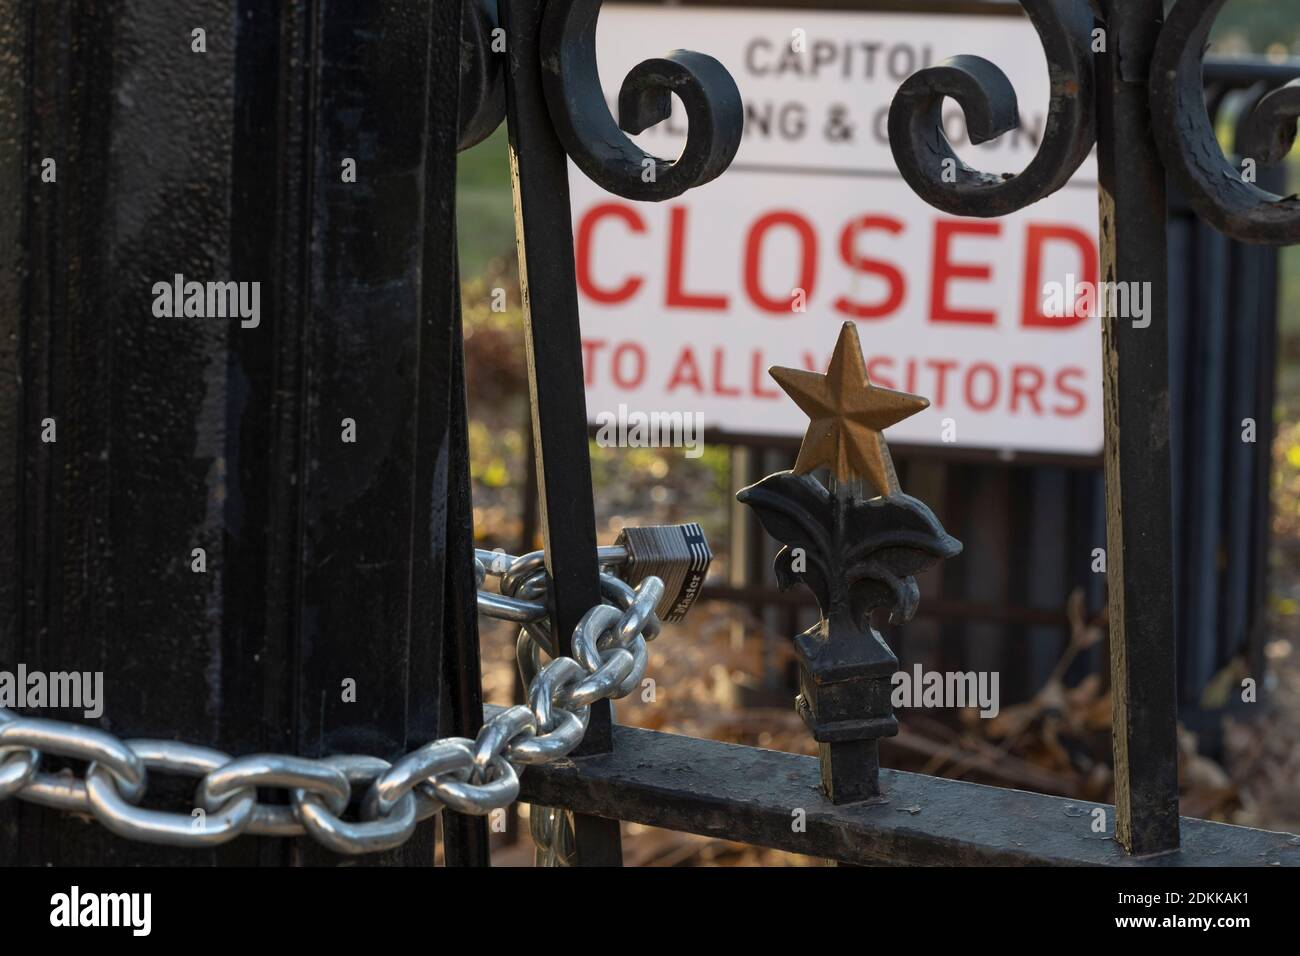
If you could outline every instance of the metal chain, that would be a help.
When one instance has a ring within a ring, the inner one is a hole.
[[[479,611],[494,617],[523,624],[516,647],[516,658],[525,686],[532,686],[541,671],[540,652],[554,658],[557,651],[551,640],[547,605],[533,598],[547,594],[550,584],[542,550],[516,558],[499,552],[476,551],[477,584],[481,585],[486,575],[499,578],[500,596],[479,590]],[[576,858],[573,815],[562,809],[531,805],[529,814],[530,834],[536,846],[535,861],[540,868],[573,866]],[[620,546],[597,548],[597,561],[601,565],[600,586],[603,599],[630,611],[638,592],[649,584],[657,596],[647,603],[652,612],[665,588],[659,578],[648,578],[635,590],[606,569],[627,561],[628,551]],[[638,617],[628,618],[619,628],[621,644],[633,652],[633,666],[614,697],[624,697],[638,685],[644,673],[647,659],[646,642],[657,638],[661,626],[652,613],[644,620]],[[575,633],[572,653],[588,668],[596,650],[580,641]]]
[[[577,747],[585,735],[592,702],[625,696],[640,683],[647,661],[645,642],[658,635],[660,624],[655,612],[665,587],[658,578],[648,577],[633,588],[607,572],[601,576],[602,595],[612,603],[594,606],[583,617],[573,633],[573,657],[557,655],[544,601],[549,584],[540,552],[517,558],[497,552],[477,551],[476,572],[479,585],[489,574],[501,578],[502,595],[478,592],[480,613],[525,624],[518,646],[529,703],[504,709],[485,722],[475,739],[452,737],[433,741],[392,763],[369,755],[339,755],[316,759],[274,753],[235,757],[213,749],[177,741],[121,738],[87,725],[19,715],[0,707],[0,802],[10,797],[90,816],[119,836],[143,842],[192,847],[212,847],[245,834],[264,836],[310,836],[336,853],[359,854],[392,849],[409,839],[418,824],[446,806],[465,814],[484,815],[510,804],[519,796],[519,776],[527,766],[559,759]],[[191,814],[141,807],[152,771],[198,778]],[[41,771],[46,754],[88,762],[83,776]],[[289,805],[259,802],[257,788],[280,788],[288,792]],[[600,549],[602,566],[619,562],[618,549]],[[358,820],[344,820],[342,816],[355,799],[359,804]],[[541,649],[552,659],[540,666]]]
[[[576,862],[576,844],[574,819],[571,812],[558,808],[531,805],[529,818],[531,835],[536,848],[534,858],[536,867],[573,867]]]

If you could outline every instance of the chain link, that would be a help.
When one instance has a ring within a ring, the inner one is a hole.
[[[647,577],[634,588],[602,569],[602,604],[590,609],[573,632],[573,657],[558,655],[547,608],[550,584],[542,551],[516,558],[500,552],[476,551],[477,585],[490,576],[500,579],[501,593],[478,591],[479,613],[523,625],[516,651],[529,702],[502,710],[486,721],[475,739],[455,737],[432,741],[392,763],[369,755],[336,755],[317,759],[272,753],[234,757],[213,749],[175,741],[121,738],[87,725],[23,716],[0,708],[0,802],[11,797],[91,816],[120,837],[146,842],[189,847],[213,847],[243,835],[309,836],[339,854],[360,854],[392,849],[409,839],[418,823],[446,808],[481,816],[515,802],[525,767],[555,760],[573,751],[585,736],[592,702],[629,695],[640,683],[647,665],[646,642],[657,637],[661,625],[654,611],[665,589],[659,578]],[[199,779],[189,814],[142,807],[151,776],[164,773]],[[86,762],[84,774],[42,772],[42,760],[47,754]],[[627,559],[623,548],[600,548],[597,557],[603,569]],[[286,791],[288,803],[259,802],[258,788]],[[342,818],[355,800],[358,819]]]
[[[556,658],[545,619],[548,612],[545,603],[532,599],[550,589],[544,553],[539,550],[515,559],[492,550],[475,552],[479,585],[488,575],[500,578],[500,597],[479,591],[479,609],[488,615],[522,624],[516,648],[517,662],[526,685],[531,689],[529,705],[542,721],[550,717],[550,700],[562,701],[561,719],[581,711],[582,724],[571,720],[567,735],[582,739],[590,703],[605,697],[624,697],[639,685],[647,666],[647,642],[657,638],[661,626],[655,612],[665,590],[661,579],[649,576],[635,590],[607,569],[628,561],[628,551],[620,546],[597,549],[601,595],[608,603],[591,608],[574,632],[572,667],[550,672],[558,660],[542,670],[541,653]],[[571,814],[562,809],[534,806],[530,808],[530,832],[536,846],[535,865],[546,867],[572,866],[575,858],[574,822]],[[558,680],[563,686],[551,687]]]
[[[535,844],[535,867],[571,867],[575,865],[576,853],[575,825],[573,814],[560,808],[531,805],[530,810],[530,834]]]

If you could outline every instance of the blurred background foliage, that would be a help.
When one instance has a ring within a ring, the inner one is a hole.
[[[514,240],[514,215],[505,128],[459,157],[457,210],[470,410],[471,467],[475,482],[476,534],[492,546],[527,550],[521,540],[526,470],[529,453],[526,357]],[[679,449],[604,449],[593,442],[590,447],[601,543],[611,542],[630,515],[636,523],[701,521],[716,550],[727,534],[729,456],[725,448],[706,445],[702,459],[686,460]],[[505,290],[505,311],[493,311],[494,289]]]
[[[1280,56],[1300,54],[1300,0],[1230,0],[1217,19],[1211,39],[1223,53],[1250,53]],[[1166,0],[1166,8],[1172,6],[1171,0]]]

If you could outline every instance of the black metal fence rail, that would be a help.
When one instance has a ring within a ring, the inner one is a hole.
[[[890,795],[887,802],[834,805],[823,796],[818,758],[627,727],[615,727],[612,753],[530,771],[524,779],[520,798],[535,803],[855,864],[928,866],[935,865],[1299,866],[1294,836],[1182,817],[1179,853],[1138,857],[1126,854],[1109,829],[1094,833],[1089,826],[1098,810],[1114,821],[1113,806],[883,769],[880,787]]]

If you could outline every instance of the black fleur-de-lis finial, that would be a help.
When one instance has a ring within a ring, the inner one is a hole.
[[[773,374],[812,419],[795,470],[776,473],[738,492],[738,500],[754,509],[765,530],[784,545],[774,562],[782,590],[802,582],[816,595],[823,616],[816,626],[793,639],[802,672],[797,707],[822,749],[823,786],[836,804],[867,799],[878,795],[878,738],[898,732],[889,698],[898,660],[869,622],[876,608],[889,608],[894,622],[908,621],[916,611],[919,593],[914,576],[939,560],[959,554],[961,547],[924,503],[901,492],[881,430],[928,405],[924,398],[872,387],[862,366],[856,333],[851,326],[843,331],[827,376],[774,369]],[[825,485],[814,476],[819,465],[830,469]],[[868,496],[863,478],[880,494]]]

